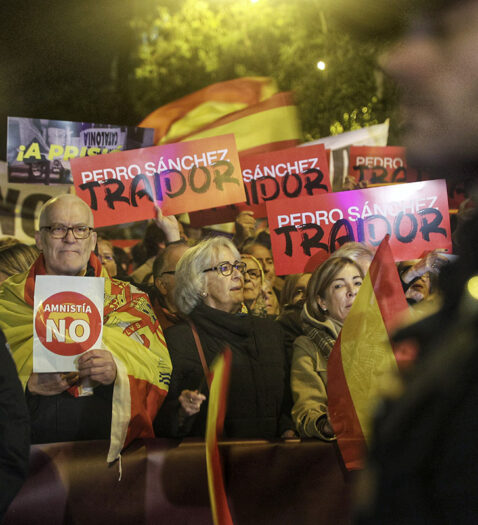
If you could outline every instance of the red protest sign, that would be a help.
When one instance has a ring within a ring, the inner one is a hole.
[[[256,212],[255,217],[266,217],[265,203],[270,201],[286,199],[293,199],[303,195],[320,195],[331,191],[326,153],[324,146],[319,145],[292,148],[243,157],[240,157],[242,171],[246,193],[246,203],[238,207]]]
[[[313,197],[304,197],[289,201],[269,202],[267,208],[276,273],[282,275],[311,271],[346,241],[364,242],[377,247],[386,234],[390,234],[390,244],[395,260],[406,260],[420,257],[426,251],[441,248],[451,251],[451,241],[446,184],[444,180],[436,180],[334,193]]]
[[[403,182],[415,182],[420,181],[425,178],[420,171],[413,168],[407,167],[406,155],[406,151],[405,147],[391,146],[351,146],[349,156],[349,175],[353,177],[357,182],[366,182],[369,186],[373,186]]]
[[[293,199],[303,195],[320,195],[331,191],[326,151],[323,144],[290,148],[253,155],[240,156],[240,161],[246,195],[244,203],[234,205],[236,210],[221,208],[217,208],[201,211],[190,215],[191,222],[196,227],[233,220],[239,212],[244,210],[253,211],[256,218],[266,217],[266,202],[285,199]]]
[[[234,137],[230,135],[121,152],[111,155],[102,155],[71,160],[71,166],[76,192],[92,209],[96,227],[112,225],[143,220],[153,217],[155,203],[162,209],[164,216],[245,201],[245,195]]]

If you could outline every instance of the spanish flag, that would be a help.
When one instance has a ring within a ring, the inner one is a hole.
[[[215,525],[233,525],[225,491],[221,457],[218,445],[218,441],[222,434],[226,409],[232,355],[230,349],[226,348],[224,352],[218,356],[211,367],[212,379],[209,396],[206,432],[206,452],[208,483],[213,520]]]
[[[389,336],[396,325],[397,320],[407,311],[408,307],[389,244],[387,235],[378,248],[370,267],[330,356],[328,363],[328,402],[329,414],[346,467],[350,470],[362,468],[366,446],[370,439],[372,415],[376,405],[388,381],[392,381],[398,372],[398,364]]]
[[[296,107],[293,102],[291,93],[278,91],[273,79],[265,77],[246,77],[214,84],[156,109],[138,125],[155,129],[155,145],[193,140],[233,133],[235,137],[238,151],[244,154],[252,154],[297,146],[300,140],[301,132]]]

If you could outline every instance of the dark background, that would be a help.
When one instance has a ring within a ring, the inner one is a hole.
[[[2,0],[0,8],[0,160],[6,160],[7,116],[15,116],[101,123],[136,125],[146,115],[135,115],[130,102],[131,51],[137,42],[137,37],[129,26],[130,18],[151,8],[151,1],[121,0],[110,1],[100,0],[31,0]]]

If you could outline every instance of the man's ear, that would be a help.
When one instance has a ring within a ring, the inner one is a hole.
[[[166,296],[167,294],[167,289],[162,280],[160,277],[156,277],[154,281],[155,287],[157,288],[161,295]]]
[[[97,232],[91,232],[89,240],[90,240],[91,244],[91,252],[94,252],[97,245]]]
[[[37,247],[41,252],[43,249],[43,245],[40,231],[36,231],[35,234],[35,242]]]

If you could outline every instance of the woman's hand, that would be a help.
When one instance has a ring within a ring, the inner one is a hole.
[[[207,398],[197,390],[193,391],[189,390],[183,390],[179,397],[180,406],[183,411],[187,416],[191,416],[199,412],[202,402]]]

